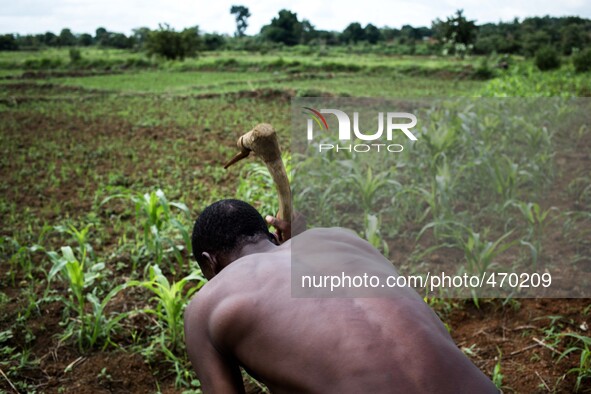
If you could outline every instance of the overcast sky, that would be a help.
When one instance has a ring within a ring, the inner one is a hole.
[[[246,34],[255,34],[277,14],[279,10],[285,8],[297,13],[299,19],[308,19],[317,29],[342,31],[350,22],[371,23],[379,27],[387,26],[400,28],[404,23],[415,26],[430,26],[432,20],[450,15],[458,8],[463,8],[467,17],[481,23],[511,20],[515,17],[540,16],[548,15],[555,16],[575,15],[591,19],[591,0],[496,0],[492,1],[472,0],[364,0],[360,1],[346,0],[337,1],[301,0],[160,0],[103,0],[99,1],[83,0],[0,0],[0,32],[25,34],[51,31],[58,33],[64,27],[70,27],[74,33],[93,32],[101,25],[109,30],[129,34],[133,28],[144,26],[157,29],[159,23],[165,22],[177,29],[198,25],[204,32],[233,33],[235,29],[235,20],[228,10],[235,4],[247,6],[252,14]]]

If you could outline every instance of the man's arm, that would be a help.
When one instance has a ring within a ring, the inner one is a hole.
[[[201,387],[204,393],[245,393],[240,370],[238,364],[228,355],[224,355],[217,349],[212,341],[210,332],[211,316],[211,307],[207,305],[206,300],[200,299],[199,295],[194,298],[185,311],[184,327],[185,331],[185,340],[189,357],[197,376],[201,383]]]

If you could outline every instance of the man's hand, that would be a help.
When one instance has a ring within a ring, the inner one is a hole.
[[[276,228],[275,236],[280,244],[288,240],[293,236],[297,235],[302,232],[306,230],[306,222],[305,217],[301,214],[296,212],[294,215],[293,221],[291,222],[286,221],[270,215],[267,215],[265,219],[269,225],[271,225]]]

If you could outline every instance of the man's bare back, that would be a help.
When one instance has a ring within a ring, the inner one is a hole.
[[[291,298],[291,242],[276,246],[265,240],[268,245],[253,249],[263,253],[249,253],[228,265],[200,290],[185,312],[185,328],[188,353],[205,392],[243,392],[239,365],[268,386],[271,392],[367,393],[497,393],[495,386],[456,346],[439,319],[413,289],[396,289],[394,297],[378,298]],[[316,235],[309,230],[293,240],[312,235],[324,237],[325,250],[315,244],[315,259],[334,258],[336,246],[340,244],[349,251],[358,247],[360,259],[383,258],[378,251],[352,233],[341,229],[324,229]]]

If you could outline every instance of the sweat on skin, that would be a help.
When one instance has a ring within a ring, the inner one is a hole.
[[[302,257],[307,263],[335,261],[345,256],[350,268],[362,267],[373,272],[389,272],[391,265],[378,251],[351,231],[338,228],[308,230],[280,244],[269,234],[265,222],[254,208],[238,200],[222,200],[203,212],[195,224],[193,250],[204,273],[210,280],[195,296],[185,311],[185,336],[189,357],[205,393],[243,393],[244,389],[240,372],[240,366],[275,393],[309,392],[314,393],[392,393],[499,393],[494,385],[457,347],[437,316],[414,290],[407,288],[392,288],[388,297],[360,297],[344,294],[340,297],[322,298],[292,298],[292,250],[294,243],[301,242],[309,246]],[[244,220],[244,211],[248,220],[256,221],[256,225],[237,224],[244,233],[235,247],[227,247],[220,251],[220,244],[210,247],[199,240],[229,237],[233,230],[227,226]],[[287,232],[290,224],[273,218],[272,223],[278,230]],[[224,215],[214,221],[212,215]]]

